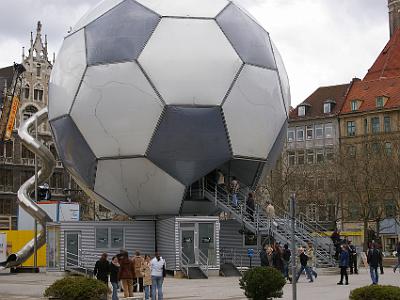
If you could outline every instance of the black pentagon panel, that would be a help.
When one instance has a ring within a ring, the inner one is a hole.
[[[165,112],[153,138],[147,154],[148,158],[158,166],[185,185],[189,185],[227,161],[231,158],[231,153],[225,127],[223,121],[220,107],[192,107],[168,106]]]
[[[260,178],[263,178],[265,174],[269,173],[275,166],[275,165],[279,158],[282,153],[287,132],[288,123],[286,120],[282,127],[267,157],[267,160],[263,170],[263,174],[260,174]]]
[[[112,63],[137,59],[153,32],[159,22],[161,17],[158,15],[132,0],[126,0],[118,5],[90,24],[86,28],[87,54],[88,65]]]
[[[73,176],[77,178],[89,188],[93,189],[94,185],[97,163],[95,156],[77,127],[70,116],[64,116],[50,121],[50,123],[58,152],[64,165]]]
[[[270,69],[276,69],[276,65],[273,54],[271,43],[267,32],[251,18],[237,7],[237,6],[231,3],[218,16],[216,20],[219,25],[244,63],[246,63]]]
[[[228,175],[228,177],[236,177],[239,181],[242,187],[246,186],[252,188],[257,184],[256,180],[258,177],[258,175],[262,170],[264,166],[265,162],[246,159],[235,158],[228,162],[222,166],[220,168],[224,174]]]

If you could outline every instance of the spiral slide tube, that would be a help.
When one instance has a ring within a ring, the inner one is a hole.
[[[42,166],[38,173],[38,185],[42,183],[52,175],[55,167],[55,160],[52,154],[48,148],[28,133],[35,127],[35,121],[37,118],[37,126],[46,121],[48,116],[48,111],[46,107],[36,113],[22,124],[18,130],[18,134],[26,147],[40,158]],[[46,243],[46,223],[52,221],[45,211],[40,208],[30,196],[35,188],[35,174],[25,182],[19,189],[17,194],[19,205],[35,219],[36,219],[42,228],[37,237],[37,250]],[[35,240],[34,238],[17,252],[10,255],[5,262],[0,262],[0,270],[2,269],[19,266],[29,258],[34,252],[34,244]]]

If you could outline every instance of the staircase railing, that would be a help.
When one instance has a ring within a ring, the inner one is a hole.
[[[232,204],[230,195],[227,191],[210,180],[202,179],[200,187],[203,187],[203,195],[212,201],[226,212],[230,213],[234,218],[242,223],[249,230],[257,234],[260,232],[268,232],[273,234],[275,238],[281,242],[286,243],[290,242],[290,236],[286,233],[290,232],[290,217],[288,213],[275,205],[275,210],[276,216],[272,219],[266,215],[262,208],[256,205],[254,209],[245,206],[247,197],[243,192],[239,191],[238,194],[239,205],[235,206]],[[305,246],[310,242],[314,245],[314,249],[316,257],[321,264],[330,265],[334,265],[332,241],[328,238],[323,236],[308,222],[302,222],[296,219],[295,227],[296,229],[295,234],[296,242],[300,245]]]
[[[189,261],[190,261],[188,257],[182,252],[184,251],[181,251],[181,257],[180,262],[181,270],[185,273],[188,278],[189,276]]]
[[[208,279],[209,262],[208,255],[204,254],[199,248],[198,251],[199,255],[198,257],[198,261],[200,268],[202,271],[206,276]]]

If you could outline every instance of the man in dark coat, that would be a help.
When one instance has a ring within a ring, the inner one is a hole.
[[[266,244],[262,250],[261,250],[260,254],[261,266],[266,267],[270,266],[269,265],[268,257],[267,253],[267,249],[268,247]]]
[[[349,260],[350,254],[349,256],[348,246],[345,244],[344,243],[341,247],[341,251],[339,255],[339,259],[340,275],[341,275],[340,280],[338,283],[338,285],[343,285],[343,279],[345,279],[345,285],[348,285],[348,278],[347,269],[349,265]]]
[[[367,261],[369,265],[370,269],[370,274],[372,282],[374,285],[378,284],[379,277],[378,272],[378,268],[381,257],[380,252],[377,248],[377,244],[373,243],[371,248],[368,250]]]
[[[350,274],[358,274],[357,263],[357,252],[356,248],[352,243],[350,239],[348,242],[349,258],[350,270]]]
[[[103,253],[100,259],[95,263],[94,274],[95,275],[97,279],[103,281],[107,286],[108,284],[108,276],[110,272],[110,265],[107,259],[107,253]]]

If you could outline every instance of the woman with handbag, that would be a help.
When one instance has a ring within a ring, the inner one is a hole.
[[[152,284],[151,270],[151,266],[150,264],[151,260],[150,256],[146,254],[144,260],[142,264],[141,271],[143,278],[144,291],[145,295],[145,300],[149,300],[150,298],[150,291]]]
[[[162,290],[163,280],[165,276],[165,260],[160,256],[158,252],[155,252],[155,257],[151,260],[150,264],[151,268],[152,288],[152,300],[163,300],[163,292]],[[158,299],[157,297],[158,294]]]

